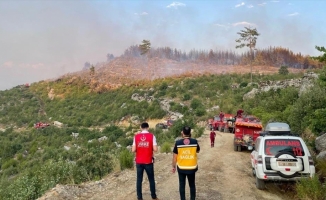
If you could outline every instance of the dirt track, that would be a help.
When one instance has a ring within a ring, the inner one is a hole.
[[[198,140],[201,147],[201,151],[198,156],[199,162],[199,169],[196,175],[197,196],[197,200],[231,200],[235,199],[250,200],[269,200],[294,199],[293,194],[290,190],[292,186],[270,183],[266,184],[267,188],[263,191],[256,189],[255,184],[255,180],[252,175],[250,161],[250,151],[236,152],[233,149],[233,134],[227,133],[218,133],[216,139],[215,147],[211,148],[209,143],[209,131],[205,131],[205,134]],[[136,176],[135,170],[124,170],[126,171],[112,173],[105,178],[99,181],[87,183],[77,186],[63,186],[59,185],[38,200],[65,200],[69,199],[90,200],[129,200],[137,199],[135,190]],[[178,174],[171,174],[171,164],[172,154],[156,154],[155,171],[155,176],[157,184],[157,195],[160,200],[175,200],[179,199],[178,186]],[[144,200],[151,199],[147,178],[143,181],[143,196]],[[188,184],[185,192],[189,196]]]

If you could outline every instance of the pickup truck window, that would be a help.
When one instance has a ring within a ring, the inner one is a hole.
[[[266,139],[265,142],[265,154],[270,156],[274,156],[279,153],[282,152],[288,152],[293,154],[296,156],[304,156],[305,154],[305,153],[302,147],[300,140],[292,139]]]

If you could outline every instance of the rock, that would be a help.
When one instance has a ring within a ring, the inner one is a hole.
[[[48,98],[52,100],[53,100],[55,96],[54,89],[50,89],[49,93],[48,94]]]
[[[170,102],[173,102],[173,100],[167,99],[162,99],[160,102],[160,107],[165,111],[169,111],[170,107]]]
[[[64,146],[64,149],[68,151],[69,149],[70,151],[70,147],[68,146]]]
[[[244,93],[243,100],[251,99],[254,98],[257,93],[259,93],[259,90],[255,88],[254,87],[251,91],[245,94]]]
[[[305,73],[304,74],[304,78],[307,77],[309,77],[317,79],[319,76],[319,75],[313,72],[307,72]]]
[[[207,108],[207,112],[219,110],[221,108],[217,105],[212,107],[208,109]]]
[[[155,100],[156,99],[152,96],[148,96],[147,94],[144,94],[144,96],[139,95],[138,93],[134,93],[133,95],[132,93],[131,99],[139,102],[146,100],[146,101],[151,102]]]
[[[318,78],[318,75],[309,73],[309,74],[305,76],[302,78],[297,79],[293,79],[278,81],[264,81],[259,83],[258,88],[259,89],[254,88],[249,92],[243,96],[243,100],[254,98],[257,93],[261,92],[268,92],[269,90],[273,90],[275,91],[279,89],[284,89],[288,87],[293,87],[298,89],[299,91],[299,95],[300,95],[306,91],[314,85],[314,79]]]
[[[97,141],[101,142],[107,140],[109,138],[107,136],[103,136],[97,139],[99,140]]]
[[[316,148],[319,152],[324,151],[326,150],[326,133],[324,133],[324,134],[316,138],[315,143]]]
[[[321,160],[326,160],[326,150],[321,152],[317,155],[316,159]]]
[[[130,119],[131,123],[135,124],[139,124],[140,122],[140,120],[138,116],[132,116]]]

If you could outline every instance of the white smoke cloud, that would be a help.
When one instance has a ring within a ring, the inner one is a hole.
[[[297,4],[290,6],[285,3],[264,3],[265,6],[257,6],[257,0],[248,0],[239,4],[242,9],[236,9],[232,1],[210,1],[188,1],[187,5],[179,2],[168,4],[151,1],[57,1],[52,0],[44,1],[25,0],[27,1],[0,1],[0,90],[28,82],[52,78],[68,73],[81,70],[86,62],[93,64],[105,61],[108,53],[119,56],[130,46],[140,44],[143,39],[151,40],[152,47],[171,47],[187,52],[193,49],[216,49],[237,51],[235,41],[238,37],[237,32],[245,26],[255,26],[260,34],[257,41],[257,48],[266,48],[270,46],[281,46],[303,54],[316,54],[315,45],[323,46],[326,24],[321,15],[317,19],[318,23],[314,24],[309,20],[301,20],[301,16],[313,14],[313,10],[308,10],[304,13],[300,12],[300,17],[289,17],[294,8],[300,11]],[[286,10],[286,6],[292,8]],[[272,6],[274,10],[269,10]]]

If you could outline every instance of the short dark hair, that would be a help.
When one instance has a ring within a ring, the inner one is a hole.
[[[184,135],[190,135],[191,133],[191,128],[188,126],[184,126],[182,130]]]
[[[147,128],[149,128],[149,124],[147,122],[143,122],[141,125],[141,127],[142,129]]]

